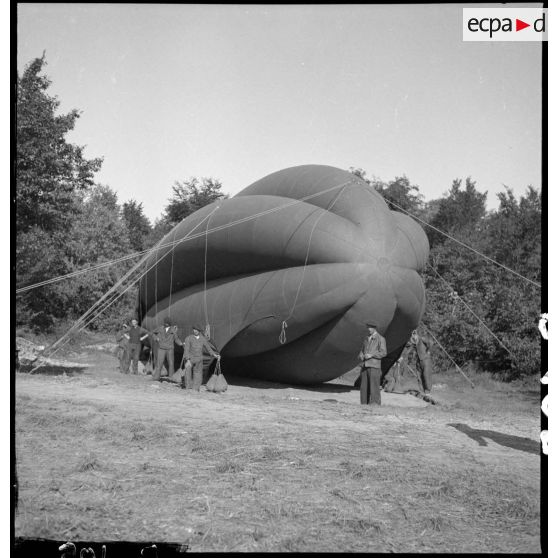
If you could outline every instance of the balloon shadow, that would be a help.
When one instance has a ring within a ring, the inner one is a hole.
[[[450,423],[446,424],[465,434],[475,441],[481,446],[489,445],[486,439],[490,439],[499,445],[526,452],[538,455],[540,452],[540,443],[529,438],[506,434],[490,430],[486,430],[474,429],[465,424],[459,423]]]
[[[242,387],[248,387],[260,389],[286,389],[293,388],[299,390],[304,390],[325,393],[344,393],[352,391],[354,387],[350,385],[328,383],[304,385],[298,384],[293,384],[274,382],[249,377],[230,374],[226,374],[226,379],[229,384]]]

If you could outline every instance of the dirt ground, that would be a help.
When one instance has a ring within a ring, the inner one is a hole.
[[[15,536],[71,540],[175,542],[188,545],[191,551],[491,552],[496,553],[540,553],[540,409],[538,384],[503,384],[481,376],[474,391],[455,371],[436,374],[432,393],[436,406],[410,395],[382,394],[382,408],[361,406],[350,376],[318,387],[308,388],[229,378],[229,388],[225,394],[186,391],[173,384],[153,382],[150,376],[121,375],[113,355],[90,347],[70,359],[78,365],[62,374],[17,374],[15,422],[19,501],[15,521]]]

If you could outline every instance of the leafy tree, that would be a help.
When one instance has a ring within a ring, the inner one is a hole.
[[[79,111],[75,110],[63,115],[55,114],[60,104],[56,96],[50,96],[47,91],[51,81],[41,73],[46,62],[44,56],[34,59],[17,78],[16,117],[16,213],[18,232],[25,232],[36,226],[45,231],[63,230],[78,210],[80,193],[92,186],[94,173],[100,169],[102,159],[86,160],[83,155],[83,148],[66,141],[66,134],[73,129],[79,116]]]
[[[398,177],[388,183],[377,180],[373,180],[371,184],[384,198],[388,204],[391,210],[397,211],[408,212],[414,215],[421,212],[423,204],[423,195],[421,194],[417,185],[412,185],[406,176]]]
[[[151,226],[149,220],[145,215],[143,211],[143,205],[134,200],[130,200],[122,205],[122,217],[126,226],[131,246],[136,251],[140,251],[144,249],[146,245],[146,240],[151,231]]]
[[[27,285],[114,260],[131,252],[126,226],[121,218],[116,193],[106,186],[94,186],[84,200],[76,217],[65,232],[47,232],[35,227],[22,235],[22,242],[16,255],[23,266],[27,268]],[[39,329],[50,329],[59,321],[79,317],[108,291],[134,262],[123,262],[37,288],[27,293],[18,300],[18,321]],[[120,315],[129,312],[126,306],[133,306],[135,293],[131,292],[112,306],[92,325],[97,328],[101,324],[117,322]]]
[[[15,170],[16,180],[15,203],[17,228],[16,235],[16,279],[18,285],[27,285],[69,272],[69,266],[64,250],[68,236],[68,231],[81,211],[82,197],[93,185],[94,174],[101,166],[101,159],[86,160],[83,154],[83,148],[67,142],[66,136],[74,127],[79,115],[77,109],[61,116],[56,113],[60,103],[56,97],[47,94],[51,81],[41,73],[46,63],[44,54],[29,63],[17,78],[16,95],[16,151]],[[16,318],[19,323],[30,323],[42,327],[50,327],[54,318],[64,313],[64,306],[57,303],[57,297],[51,295],[59,288],[51,286],[30,292],[18,297],[16,308]]]
[[[361,168],[350,167],[349,171],[363,180],[381,194],[388,204],[391,210],[397,211],[408,212],[414,215],[422,214],[423,210],[423,195],[421,194],[417,185],[412,185],[406,176],[398,177],[388,183],[375,178],[368,178],[366,171]]]
[[[363,169],[359,167],[351,167],[350,166],[349,171],[350,172],[364,181],[369,184],[371,184],[372,180],[367,177],[367,172]]]
[[[203,178],[199,179],[194,177],[186,181],[176,181],[172,188],[173,194],[165,208],[160,218],[156,219],[150,232],[145,241],[145,246],[150,247],[155,245],[177,224],[185,218],[199,209],[220,199],[225,199],[229,196],[221,191],[222,185],[220,181],[210,178]]]
[[[421,218],[427,223],[431,223],[439,210],[442,199],[436,199],[434,200],[430,200],[425,202],[421,212]],[[430,227],[425,227],[425,229],[427,232]]]
[[[458,363],[474,363],[476,367],[500,372],[509,379],[525,374],[537,374],[540,366],[539,334],[536,326],[540,304],[540,289],[451,241],[447,240],[432,247],[430,261],[443,280],[428,266],[424,273],[428,299],[425,319],[444,346],[449,348]],[[518,201],[509,189],[499,194],[500,208],[476,222],[475,228],[465,225],[458,230],[459,238],[482,253],[534,281],[540,281],[541,253],[541,204],[540,193],[530,187],[526,195]],[[510,351],[512,355],[480,324],[480,318]]]
[[[169,224],[174,225],[180,222],[186,217],[201,208],[220,199],[226,198],[229,196],[221,192],[222,185],[221,182],[212,178],[203,178],[199,179],[194,177],[187,181],[176,181],[173,187],[173,194],[169,202],[165,208],[163,218]]]
[[[16,216],[17,222],[16,245],[16,280],[18,286],[33,284],[119,257],[131,251],[127,230],[121,217],[116,195],[109,187],[94,186],[94,174],[101,166],[101,159],[87,160],[83,154],[83,148],[67,142],[66,135],[74,128],[80,112],[75,110],[63,115],[57,114],[59,100],[47,92],[51,82],[42,72],[46,63],[44,54],[26,66],[22,75],[17,77],[16,122]],[[122,274],[129,263],[113,266],[33,289],[18,296],[16,307],[16,323],[49,330],[59,321],[79,316],[99,298]]]
[[[457,231],[463,231],[467,229],[474,229],[477,224],[486,215],[486,204],[487,192],[481,193],[476,188],[476,182],[471,179],[471,177],[467,177],[464,190],[462,187],[462,179],[455,179],[450,190],[447,195],[439,201],[437,213],[434,215],[430,224],[444,232],[453,233]],[[445,240],[444,236],[434,232],[430,229],[427,233],[432,245]]]
[[[84,202],[80,218],[74,222],[69,239],[65,248],[66,257],[70,263],[71,270],[78,269],[110,261],[128,254],[132,251],[125,220],[121,217],[122,212],[117,199],[117,194],[109,187],[99,185],[91,190]],[[109,290],[136,261],[128,261],[111,265],[66,281],[64,286],[66,299],[62,301],[67,315],[73,317],[80,316]],[[135,290],[131,289],[128,295],[121,298],[95,321],[91,325],[98,328],[100,324],[108,324],[119,323],[121,314],[128,315],[130,306],[134,306]]]
[[[155,246],[158,242],[162,240],[165,235],[172,229],[173,225],[170,223],[162,216],[161,218],[155,220],[152,228],[149,234],[145,240],[145,247],[148,248]]]
[[[509,187],[503,192],[497,194],[500,202],[499,209],[487,216],[487,234],[483,236],[482,250],[501,263],[508,266],[537,283],[541,283],[541,227],[542,201],[541,192],[529,186],[524,196],[518,200]]]
[[[63,251],[67,235],[59,231],[53,232],[47,232],[36,225],[23,232],[18,231],[16,245],[16,283],[18,287],[34,284],[69,272],[69,266]],[[59,305],[59,299],[52,294],[59,288],[52,285],[35,289],[18,295],[16,301],[16,323],[20,325],[25,324],[40,329],[50,329],[54,324],[54,319],[64,316],[64,308]]]

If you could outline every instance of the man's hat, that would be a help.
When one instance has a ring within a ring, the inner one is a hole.
[[[169,318],[165,318],[164,321],[164,325],[166,325],[170,326],[171,324],[171,322]]]
[[[368,327],[372,327],[375,328],[377,327],[375,323],[371,322],[370,322],[366,323],[367,328]]]
[[[200,332],[202,331],[202,328],[196,325],[194,325],[193,327],[192,325],[192,330],[196,330]]]

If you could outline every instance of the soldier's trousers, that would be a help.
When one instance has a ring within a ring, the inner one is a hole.
[[[430,391],[432,386],[432,362],[430,356],[422,360],[419,360],[419,366],[418,366],[420,373],[423,390]]]
[[[190,360],[191,366],[186,365],[185,369],[185,373],[186,389],[192,389],[199,391],[202,383],[203,369],[203,359],[194,361]]]
[[[129,373],[130,359],[129,352],[127,348],[120,346],[119,345],[118,350],[119,368],[121,373]]]
[[[155,372],[153,378],[155,380],[159,380],[161,376],[161,372],[165,359],[167,360],[168,376],[171,377],[174,373],[174,349],[164,349],[158,348],[157,355],[157,359]]]
[[[141,344],[129,344],[129,357],[132,363],[132,374],[138,374],[138,362],[141,348]]]
[[[381,370],[380,368],[367,368],[369,367],[361,369],[360,398],[361,404],[374,404],[381,405],[381,394],[380,390]]]

